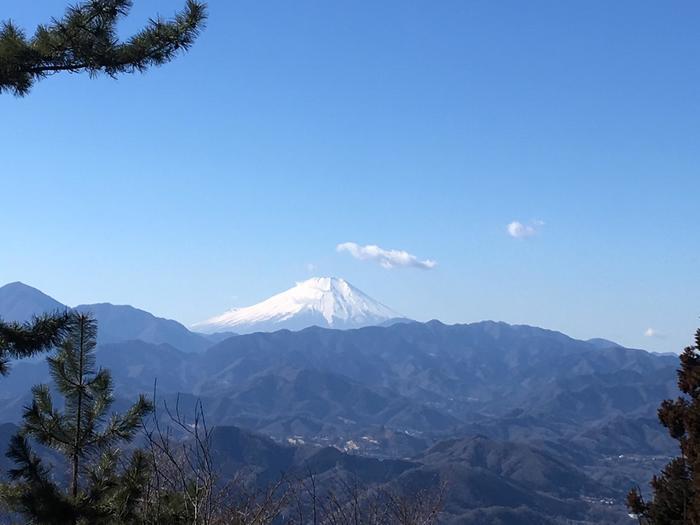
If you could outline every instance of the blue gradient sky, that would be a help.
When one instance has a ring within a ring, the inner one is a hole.
[[[210,25],[190,54],[147,74],[114,79],[59,75],[39,83],[28,98],[0,97],[0,216],[4,227],[0,282],[22,280],[69,304],[103,301],[129,303],[189,324],[233,306],[249,305],[312,275],[339,275],[407,316],[455,322],[494,319],[558,329],[576,337],[607,337],[628,345],[663,351],[680,351],[700,323],[700,261],[698,205],[700,187],[700,3],[693,1],[421,1],[210,1]],[[349,241],[399,249],[439,263],[434,270],[390,269],[334,251],[336,244]],[[28,28],[61,13],[66,0],[5,0],[0,15]],[[125,35],[154,13],[171,14],[180,0],[137,1],[132,17],[123,26]],[[509,238],[505,227],[513,220],[546,222],[537,235],[526,239]],[[662,337],[644,337],[650,327]]]

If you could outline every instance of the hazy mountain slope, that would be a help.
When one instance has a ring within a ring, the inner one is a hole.
[[[0,287],[0,319],[7,321],[11,321],[24,322],[29,320],[34,316],[42,313],[65,310],[67,307],[39,290],[26,285],[20,282],[14,282]]]
[[[190,331],[183,325],[175,321],[157,317],[150,313],[127,305],[115,305],[107,303],[76,305],[75,309],[82,312],[91,312],[99,322],[99,343],[116,343],[131,340],[139,340],[154,344],[167,344],[186,352],[198,352],[210,347],[213,343],[203,336]]]
[[[481,515],[482,523],[498,523],[493,516],[512,516],[502,523],[564,523],[570,519],[584,521],[598,514],[604,516],[602,522],[613,523],[627,517],[622,506],[600,509],[592,500],[603,498],[621,498],[624,490],[610,488],[595,481],[574,466],[568,465],[553,455],[522,444],[491,441],[479,436],[438,443],[425,453],[409,460],[381,460],[344,453],[333,448],[289,447],[234,427],[220,427],[215,430],[212,443],[216,459],[226,476],[233,477],[242,470],[255,475],[259,482],[266,483],[277,478],[281,472],[303,477],[310,472],[315,475],[321,492],[339,479],[358,480],[362,487],[380,487],[396,494],[410,494],[420,490],[439,491],[442,486],[445,493],[443,523],[466,523],[463,518],[477,512]],[[514,521],[515,516],[529,517],[526,521]]]
[[[455,465],[464,464],[474,468],[482,468],[513,482],[526,485],[535,490],[545,492],[554,492],[563,497],[578,497],[582,495],[614,496],[615,492],[588,478],[585,473],[550,454],[528,445],[518,443],[495,441],[482,436],[474,436],[443,441],[438,443],[416,458],[420,462],[433,465]],[[556,485],[556,492],[551,488]]]
[[[241,336],[224,341],[208,350],[202,365],[207,375],[201,391],[208,392],[244,382],[253,375],[270,373],[283,368],[315,368],[343,375],[364,384],[389,388],[404,396],[428,403],[438,403],[462,415],[482,411],[503,415],[519,407],[536,414],[545,413],[559,417],[595,420],[609,415],[654,410],[660,399],[674,394],[676,359],[623,348],[602,349],[547,330],[488,322],[448,326],[436,322],[393,325],[387,328],[371,327],[358,330],[342,331],[313,328],[301,331]]]
[[[226,423],[233,413],[259,429],[301,417],[314,428],[330,424],[337,430],[353,427],[374,424],[412,431],[439,433],[467,425],[490,436],[493,429],[510,429],[505,438],[557,438],[617,417],[653,417],[660,400],[674,396],[676,359],[618,347],[601,349],[556,332],[491,322],[450,326],[435,322],[425,324],[415,323],[343,331],[312,328],[297,332],[259,333],[228,338],[202,354],[186,356],[172,347],[124,342],[117,345],[102,345],[99,356],[113,371],[120,393],[150,389],[157,376],[162,393],[184,392],[208,399]],[[9,396],[26,391],[26,379],[37,380],[37,365],[22,362],[4,385],[3,395]]]
[[[183,325],[175,321],[157,317],[145,311],[130,306],[114,305],[107,303],[83,305],[75,307],[80,312],[90,312],[96,317],[99,327],[98,340],[99,344],[138,340],[155,344],[168,344],[185,352],[199,352],[211,346],[214,342],[201,335],[191,332]],[[0,287],[0,318],[9,321],[26,321],[39,314],[70,308],[38,290],[22,283],[16,282]]]
[[[299,330],[311,326],[317,326],[335,328],[354,328],[371,325],[376,325],[402,316],[370,297],[343,279],[324,277],[311,279],[298,283],[292,288],[255,305],[243,308],[237,308],[192,326],[193,330],[206,333],[225,332],[245,333],[273,331],[281,329]]]
[[[213,429],[210,444],[216,471],[227,480],[235,478],[261,486],[272,483],[283,475],[292,480],[314,474],[320,495],[342,479],[363,488],[376,488],[388,490],[395,494],[409,494],[421,490],[436,491],[445,490],[443,523],[462,523],[465,516],[481,516],[482,523],[496,523],[494,516],[521,516],[529,519],[519,522],[506,520],[501,523],[564,523],[566,519],[585,519],[596,512],[596,506],[582,498],[621,497],[618,492],[596,482],[574,467],[563,464],[558,459],[531,447],[514,443],[490,441],[480,436],[438,443],[424,454],[409,460],[383,460],[344,453],[332,447],[291,446],[279,444],[263,436],[233,426],[218,426]],[[17,431],[16,425],[0,425],[0,448],[6,448],[10,437]],[[60,459],[54,452],[38,446],[37,451],[52,464],[61,465]],[[608,509],[605,522],[612,523],[615,515],[625,516],[617,509]],[[4,472],[12,465],[6,460],[0,463]]]
[[[199,354],[185,353],[170,346],[131,341],[99,346],[97,362],[113,371],[118,406],[124,406],[140,392],[150,393],[157,378],[159,398],[173,406],[179,391],[181,407],[187,412],[201,398],[210,424],[239,426],[262,432],[282,442],[306,443],[313,450],[331,445],[358,454],[398,458],[420,454],[412,460],[420,464],[409,468],[387,483],[394,487],[411,487],[423,480],[438,479],[450,482],[449,511],[452,520],[502,518],[507,522],[523,508],[542,523],[590,519],[593,511],[603,513],[598,522],[615,523],[604,508],[592,507],[584,497],[596,498],[647,480],[666,454],[675,453],[653,416],[662,398],[675,396],[677,358],[617,347],[604,348],[543,329],[489,322],[450,326],[432,322],[346,330],[311,328],[296,332],[259,333],[232,337]],[[28,397],[28,386],[48,379],[45,364],[21,362],[3,382],[0,391],[0,421],[16,421]],[[316,458],[341,469],[346,456],[331,457],[338,451]],[[550,478],[560,480],[554,489],[548,485]],[[233,471],[245,458],[230,462]]]

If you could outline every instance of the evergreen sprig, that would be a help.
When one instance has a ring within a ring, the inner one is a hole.
[[[189,49],[203,29],[207,16],[205,3],[195,0],[187,0],[185,7],[170,20],[159,18],[150,19],[145,28],[124,42],[119,41],[116,28],[119,20],[129,14],[133,0],[90,0],[68,8],[63,18],[53,20],[48,24],[39,26],[33,36],[29,37],[11,21],[4,22],[0,27],[0,93],[7,91],[19,96],[26,95],[35,82],[58,72],[87,72],[92,76],[103,73],[113,77],[123,73],[143,72],[149,68],[171,61],[178,53]]]
[[[7,323],[0,320],[0,375],[6,375],[9,371],[9,360],[14,359],[26,358],[49,350],[61,343],[67,332],[71,314],[67,312],[56,312],[36,317],[31,321],[24,323],[11,322]]]
[[[9,473],[14,483],[3,487],[0,493],[12,509],[39,523],[128,523],[114,516],[126,516],[133,512],[149,469],[142,453],[134,453],[124,467],[119,444],[131,441],[140,427],[142,418],[152,410],[152,403],[142,396],[123,414],[109,413],[114,400],[112,380],[108,370],[97,368],[95,358],[97,322],[88,315],[72,313],[66,326],[67,331],[56,355],[48,358],[50,372],[56,389],[63,399],[62,410],[56,409],[51,391],[47,385],[34,386],[32,403],[25,408],[20,433],[12,439],[8,456],[17,466]],[[49,469],[31,449],[30,438],[39,444],[57,451],[65,457],[71,472],[70,486],[67,491],[55,483]]]

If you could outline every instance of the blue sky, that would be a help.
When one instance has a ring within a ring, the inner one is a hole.
[[[27,98],[0,96],[0,218],[5,226],[0,282],[22,280],[69,304],[103,301],[128,303],[189,324],[231,307],[249,305],[313,275],[339,275],[398,311],[415,318],[460,322],[494,319],[558,329],[578,338],[607,337],[628,345],[662,351],[680,351],[700,323],[700,260],[698,206],[700,191],[700,4],[693,1],[462,1],[211,1],[209,27],[189,54],[162,68],[120,79],[56,76],[39,83]],[[346,241],[401,250],[438,263],[432,270],[412,267],[388,269],[335,248]],[[5,0],[0,16],[27,28],[62,12],[65,0]],[[171,14],[181,0],[137,1],[124,35],[155,13]],[[506,229],[515,220],[538,231],[527,238],[513,238]]]

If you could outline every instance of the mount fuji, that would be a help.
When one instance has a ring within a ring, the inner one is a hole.
[[[212,318],[192,325],[192,330],[204,333],[233,332],[241,334],[257,332],[268,332],[282,329],[299,330],[311,326],[344,329],[383,324],[393,319],[404,318],[392,309],[373,299],[343,279],[334,277],[315,277],[299,283],[290,289],[252,306],[241,308],[235,308]]]

